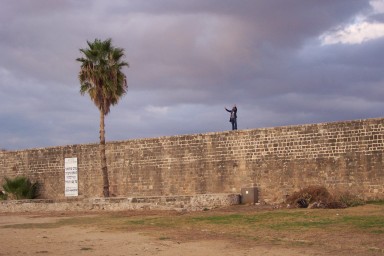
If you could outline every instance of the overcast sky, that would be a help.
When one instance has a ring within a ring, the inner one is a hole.
[[[0,0],[0,149],[13,150],[99,142],[99,111],[87,95],[81,96],[78,75],[81,64],[74,59],[82,56],[78,49],[87,47],[87,40],[112,38],[113,46],[125,48],[125,59],[131,67],[123,69],[128,81],[129,91],[111,111],[106,119],[106,141],[213,132],[230,130],[229,115],[223,107],[238,106],[238,129],[247,129],[382,117],[384,108],[384,0],[147,0]]]

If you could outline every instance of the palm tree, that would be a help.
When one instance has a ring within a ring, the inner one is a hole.
[[[124,49],[112,47],[111,38],[104,41],[95,38],[94,42],[87,42],[89,48],[79,50],[85,56],[75,59],[81,63],[81,68],[79,74],[79,80],[81,85],[80,92],[83,96],[87,92],[91,99],[98,108],[100,112],[100,150],[101,166],[103,178],[103,193],[104,197],[109,197],[109,182],[107,165],[106,161],[105,144],[105,124],[104,120],[106,115],[110,112],[110,106],[117,104],[119,100],[126,92],[128,88],[126,80],[126,77],[122,71],[123,66],[129,66],[127,62],[122,61],[124,54]]]
[[[25,176],[18,176],[14,178],[13,179],[5,177],[5,183],[2,185],[5,193],[1,192],[0,193],[0,199],[13,199],[17,200],[24,199],[33,199],[38,197],[38,191],[39,183],[37,182],[32,183],[29,178],[23,177]]]

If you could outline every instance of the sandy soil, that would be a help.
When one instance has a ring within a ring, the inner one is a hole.
[[[200,240],[189,242],[167,241],[163,241],[148,234],[137,232],[111,232],[67,226],[56,228],[4,228],[4,226],[17,224],[30,223],[45,223],[54,222],[61,218],[68,218],[66,217],[52,217],[28,215],[23,214],[10,216],[4,215],[0,216],[0,236],[1,246],[0,255],[104,255],[138,255],[142,256],[165,255],[174,256],[178,255],[189,256],[221,255],[222,256],[255,255],[278,256],[283,255],[287,256],[294,255],[320,255],[315,252],[307,251],[302,249],[282,248],[274,248],[270,246],[262,246],[242,248],[239,244],[223,240]]]
[[[161,239],[160,233],[151,234],[152,230],[107,230],[89,226],[85,227],[66,225],[55,225],[42,227],[30,226],[22,228],[13,225],[37,223],[53,223],[73,216],[66,214],[24,214],[0,214],[0,255],[97,255],[135,255],[146,256],[161,255],[178,256],[206,256],[210,255],[235,256],[261,255],[265,256],[322,255],[349,255],[348,250],[343,250],[343,254],[338,251],[333,252],[316,247],[294,246],[286,246],[282,245],[246,243],[236,240],[200,236],[193,238],[178,237],[170,239]],[[368,255],[384,255],[384,251]],[[75,216],[83,216],[90,213],[77,214]],[[364,255],[357,253],[353,252],[353,255]],[[344,247],[341,243],[340,248]]]

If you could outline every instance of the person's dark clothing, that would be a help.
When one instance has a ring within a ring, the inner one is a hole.
[[[226,111],[231,113],[230,118],[230,120],[229,120],[232,124],[232,130],[237,130],[237,107],[233,107],[232,110],[227,110],[229,109],[225,108]]]

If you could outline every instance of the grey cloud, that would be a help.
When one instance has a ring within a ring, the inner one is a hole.
[[[382,107],[383,89],[382,58],[378,58],[383,50],[382,38],[359,45],[321,45],[318,37],[325,32],[349,23],[359,14],[370,14],[369,1],[363,0],[314,1],[300,0],[255,1],[247,0],[236,1],[210,0],[185,1],[171,0],[157,1],[153,0],[111,1],[98,0],[74,1],[23,0],[19,1],[4,0],[0,13],[0,100],[2,104],[0,115],[2,125],[0,132],[1,147],[8,149],[94,142],[98,140],[98,112],[88,96],[80,96],[77,78],[79,64],[74,60],[81,55],[78,49],[86,47],[86,40],[112,38],[115,45],[125,49],[130,68],[123,71],[127,74],[129,88],[128,92],[106,118],[107,140],[114,140],[227,130],[230,126],[224,106],[239,105],[239,128],[250,128],[379,116]],[[368,18],[380,22],[381,16],[377,14]]]
[[[375,22],[384,23],[384,14],[374,14],[376,15],[369,16],[367,20],[370,22]]]

